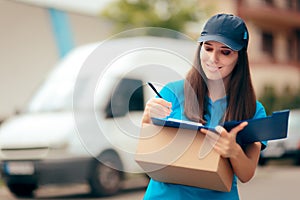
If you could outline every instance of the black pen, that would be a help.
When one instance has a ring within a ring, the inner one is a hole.
[[[153,85],[152,83],[148,82],[147,83],[157,95],[158,97],[163,98],[156,89]]]

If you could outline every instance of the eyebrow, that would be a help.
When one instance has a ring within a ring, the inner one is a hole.
[[[204,42],[204,44],[211,46],[213,45],[209,42]],[[231,48],[228,48],[230,47],[223,45],[225,46],[221,46],[221,48],[225,48],[231,50]]]

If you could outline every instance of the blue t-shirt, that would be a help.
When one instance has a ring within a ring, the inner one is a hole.
[[[151,179],[148,185],[144,198],[144,200],[190,200],[188,199],[197,200],[238,200],[239,198],[237,184],[237,178],[238,177],[234,176],[231,192],[223,192],[189,186],[177,184],[164,183]],[[167,101],[172,102],[172,111],[169,117],[184,120],[188,120],[184,113],[184,79],[179,81],[173,82],[166,85],[160,92],[163,98]],[[213,102],[208,97],[207,112],[204,117],[207,122],[208,126],[217,126],[221,121],[223,117],[224,113],[226,109],[226,97],[225,97]],[[262,104],[257,101],[256,106],[256,112],[253,118],[258,118],[265,117],[266,113],[264,108]],[[262,143],[264,147],[267,143]]]

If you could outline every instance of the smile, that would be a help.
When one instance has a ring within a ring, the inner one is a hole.
[[[222,69],[222,67],[218,67],[206,65],[206,67],[209,71],[214,72],[218,71],[218,70]]]

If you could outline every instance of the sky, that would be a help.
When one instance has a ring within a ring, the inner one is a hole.
[[[76,12],[89,15],[98,15],[102,8],[104,8],[106,4],[115,0],[16,0],[14,1],[21,2],[40,6],[49,7],[65,10],[73,12]]]

